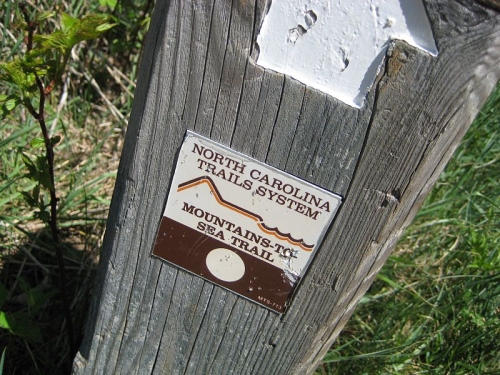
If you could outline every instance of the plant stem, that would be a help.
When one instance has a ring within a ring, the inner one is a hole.
[[[49,223],[55,251],[57,258],[60,277],[61,298],[66,319],[66,324],[69,341],[71,359],[76,354],[77,350],[73,325],[67,293],[66,275],[63,255],[61,245],[59,238],[59,232],[57,222],[57,204],[58,200],[55,186],[54,169],[54,152],[45,121],[45,99],[49,92],[46,92],[44,85],[39,76],[35,74],[36,82],[40,96],[38,112],[34,110],[33,106],[29,103],[28,109],[38,122],[42,131],[46,150],[46,155],[51,183],[49,190],[50,196],[50,219]],[[31,51],[35,25],[30,19],[25,4],[21,3],[20,7],[28,27],[27,51]]]

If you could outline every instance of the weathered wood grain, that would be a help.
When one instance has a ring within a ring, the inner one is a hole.
[[[311,374],[356,306],[413,216],[500,76],[500,16],[492,9],[470,1],[428,0],[426,5],[440,54],[435,58],[397,41],[389,52],[383,68],[362,109],[354,109],[292,79],[255,66],[253,57],[259,51],[254,44],[267,4],[264,0],[215,1],[158,0],[144,51],[135,98],[110,212],[92,308],[89,316],[86,335],[74,364],[74,374]],[[281,316],[164,262],[150,255],[164,206],[177,153],[187,128],[344,196],[344,202],[286,314]]]

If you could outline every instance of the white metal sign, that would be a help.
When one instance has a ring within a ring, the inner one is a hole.
[[[335,214],[341,202],[341,197],[193,133],[188,131],[180,151],[176,168],[153,254],[278,312],[284,312],[290,297],[304,273]]]

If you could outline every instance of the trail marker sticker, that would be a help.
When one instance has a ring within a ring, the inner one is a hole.
[[[153,251],[154,255],[275,311],[283,313],[292,294],[306,270],[341,202],[341,197],[193,133],[188,131],[181,148],[173,180]]]

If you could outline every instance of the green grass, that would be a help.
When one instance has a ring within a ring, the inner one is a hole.
[[[406,234],[370,289],[361,301],[352,317],[316,372],[320,374],[500,374],[500,167],[500,91],[498,87],[473,124]]]

